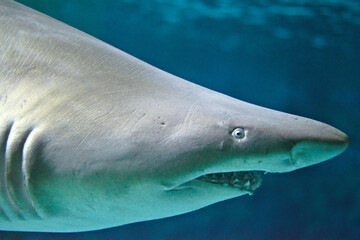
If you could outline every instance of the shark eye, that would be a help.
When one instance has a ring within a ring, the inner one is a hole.
[[[245,130],[242,128],[235,128],[232,132],[232,136],[237,139],[243,139],[245,136]]]

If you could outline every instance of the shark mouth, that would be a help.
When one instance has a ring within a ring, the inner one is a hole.
[[[208,174],[198,177],[197,179],[204,182],[208,182],[214,184],[219,184],[225,186],[237,188],[243,191],[247,191],[251,196],[253,192],[253,191],[261,185],[261,173],[257,171],[241,171],[237,172],[233,172],[219,173]]]

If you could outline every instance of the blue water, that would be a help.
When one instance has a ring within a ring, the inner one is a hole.
[[[0,232],[0,239],[32,240],[65,239],[89,240],[98,239],[238,239],[360,239],[360,126],[360,3],[356,0],[256,0],[250,1],[218,0],[53,0],[18,0],[23,3],[82,30],[139,58],[162,69],[196,83],[251,103],[319,120],[334,126],[348,134],[351,140],[348,150],[341,155],[327,162],[286,174],[269,174],[263,177],[263,185],[251,196],[246,196],[219,203],[192,213],[165,219],[128,225],[94,232],[67,234]]]

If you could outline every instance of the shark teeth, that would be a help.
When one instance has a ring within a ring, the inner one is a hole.
[[[204,175],[197,178],[198,180],[215,184],[237,188],[243,191],[247,191],[251,196],[253,192],[253,191],[261,185],[261,173],[256,171],[241,171],[239,172],[216,173],[215,173]]]

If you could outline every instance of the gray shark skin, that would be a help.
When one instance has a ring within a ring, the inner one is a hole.
[[[217,202],[250,193],[259,186],[260,178],[257,171],[276,172],[287,172],[318,163],[334,157],[345,150],[349,141],[345,134],[329,125],[305,118],[264,108],[241,101],[186,81],[147,64],[107,44],[69,26],[10,0],[0,0],[0,229],[14,231],[72,232],[101,229],[141,221],[161,218],[189,212]]]

